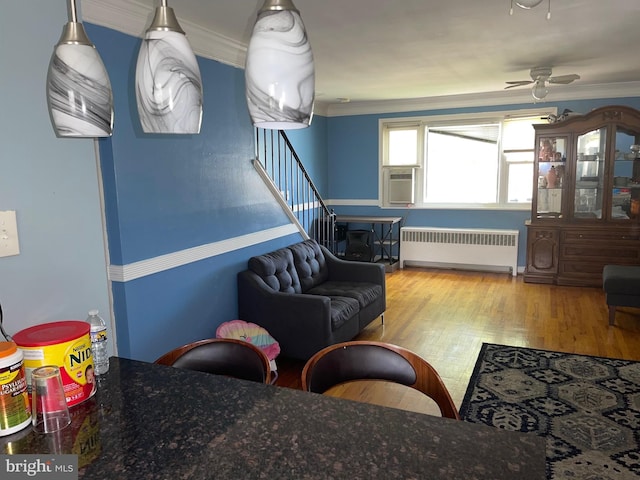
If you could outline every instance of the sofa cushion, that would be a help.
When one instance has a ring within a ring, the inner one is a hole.
[[[301,287],[298,275],[294,266],[293,257],[291,251],[287,248],[284,248],[262,255],[250,258],[248,263],[249,269],[261,277],[266,284],[271,288],[276,291],[287,293],[301,293]]]
[[[358,301],[352,298],[337,296],[330,296],[331,304],[330,308],[331,310],[331,327],[332,331],[337,330],[359,312],[359,308]]]
[[[325,282],[328,277],[328,269],[325,258],[318,243],[314,240],[310,239],[293,245],[288,247],[293,255],[293,260],[299,279],[300,284],[303,293],[307,293],[312,288]]]
[[[327,281],[309,290],[307,293],[332,297],[336,296],[352,298],[357,300],[360,308],[364,308],[378,299],[382,294],[382,286],[370,283],[355,282]]]

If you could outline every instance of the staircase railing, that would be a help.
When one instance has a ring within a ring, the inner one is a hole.
[[[313,238],[321,244],[333,251],[335,250],[335,214],[326,205],[284,131],[256,129],[256,158],[253,163],[256,169],[261,175],[291,220],[298,228],[303,238]]]

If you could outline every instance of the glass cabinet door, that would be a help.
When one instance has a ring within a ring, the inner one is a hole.
[[[613,165],[613,176],[610,215],[611,220],[625,220],[632,219],[637,221],[640,217],[639,213],[640,189],[640,133],[618,127],[615,136],[615,156]]]
[[[562,218],[562,211],[563,193],[567,182],[565,182],[565,169],[567,154],[567,137],[540,137],[537,147],[538,156],[537,189],[537,204],[536,206],[538,218]]]
[[[606,145],[606,128],[601,128],[578,136],[576,152],[577,158],[575,176],[575,192],[573,217],[577,218],[599,219],[603,217],[604,180]]]

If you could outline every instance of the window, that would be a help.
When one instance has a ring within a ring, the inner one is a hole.
[[[488,124],[426,127],[426,180],[425,203],[495,203],[498,179],[498,154],[499,124]]]
[[[543,123],[548,114],[555,113],[555,109],[484,114],[413,118],[404,120],[381,120],[381,167],[381,195],[384,204],[388,206],[388,170],[398,167],[416,167],[415,186],[418,206],[441,206],[465,208],[530,206],[532,194],[534,147],[534,123]]]
[[[506,203],[530,203],[532,199],[532,188],[535,133],[531,126],[535,123],[542,123],[540,117],[524,117],[526,118],[508,119],[503,122],[502,147],[502,153],[506,179]],[[501,203],[505,203],[503,197]]]
[[[419,125],[396,126],[390,125],[387,130],[388,142],[386,142],[387,148],[385,165],[390,166],[399,166],[414,165],[419,163],[418,154],[418,145]]]

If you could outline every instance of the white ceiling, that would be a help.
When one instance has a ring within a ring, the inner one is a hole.
[[[577,73],[582,78],[569,85],[552,86],[547,100],[571,97],[571,91],[612,91],[621,96],[640,96],[640,0],[551,0],[551,20],[546,19],[548,0],[528,11],[514,5],[513,15],[509,16],[510,0],[293,0],[303,18],[314,54],[316,69],[316,101],[326,105],[339,104],[345,97],[353,103],[395,101],[436,97],[492,95],[513,99],[515,94],[532,101],[528,87],[504,91],[506,80],[528,80],[530,67],[551,66],[555,76]],[[253,24],[263,0],[168,0],[197,54],[241,67]],[[83,19],[141,37],[161,0],[82,0]]]

